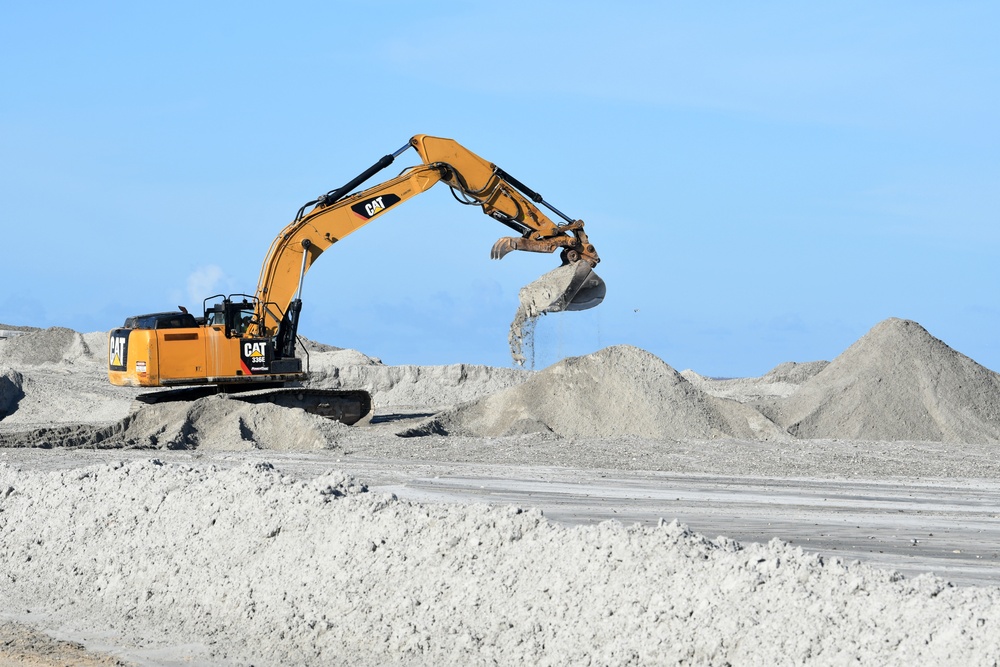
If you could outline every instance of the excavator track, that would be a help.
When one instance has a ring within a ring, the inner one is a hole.
[[[242,390],[238,391],[220,386],[196,386],[142,394],[136,397],[137,401],[147,405],[167,402],[192,401],[212,395],[225,394],[231,399],[257,404],[264,404],[268,403],[289,408],[300,408],[310,413],[350,425],[369,420],[373,413],[371,395],[365,390],[336,390],[305,388],[301,387]]]

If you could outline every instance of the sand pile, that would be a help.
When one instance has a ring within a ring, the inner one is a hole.
[[[311,386],[328,389],[365,389],[370,393],[377,408],[401,406],[440,407],[477,399],[524,382],[531,375],[530,371],[465,364],[438,366],[418,366],[414,365],[386,366],[379,361],[353,350],[342,350],[329,352],[310,352]]]
[[[565,359],[533,375],[522,384],[442,413],[424,424],[401,434],[409,436],[439,434],[491,437],[529,433],[553,433],[563,436],[593,438],[620,436],[678,439],[688,438],[707,439],[726,437],[765,439],[783,436],[781,430],[754,409],[735,402],[713,397],[699,390],[663,361],[646,351],[630,346],[615,346],[584,356]]]
[[[0,622],[0,667],[90,667],[126,667],[127,663],[111,655],[87,651],[84,645],[76,642],[60,641],[22,624],[11,622]]]
[[[931,335],[916,322],[893,318],[878,324],[781,404],[775,419],[796,437],[887,440],[916,440],[950,442],[1000,442],[1000,375],[981,366]]]
[[[761,377],[762,382],[769,383],[787,383],[793,385],[800,385],[809,380],[828,366],[830,362],[826,361],[816,361],[812,362],[783,362]]]
[[[54,624],[88,625],[118,643],[153,650],[171,645],[176,661],[200,664],[566,664],[984,664],[984,657],[1000,655],[1000,588],[953,588],[931,575],[909,580],[863,564],[829,560],[779,542],[743,545],[724,538],[710,541],[675,523],[631,528],[614,522],[566,528],[549,523],[537,512],[506,507],[423,505],[365,491],[363,486],[335,471],[306,483],[259,462],[224,471],[147,461],[54,472],[19,471],[0,464],[0,596],[10,608],[30,608]]]
[[[0,339],[11,338],[21,335],[27,332],[37,331],[40,329],[36,327],[27,327],[0,323]]]
[[[43,330],[20,327],[28,331],[20,335],[0,341],[0,379],[0,399],[0,431],[26,429],[56,423],[90,423],[115,421],[126,415],[137,390],[114,387],[108,382],[106,372],[107,360],[106,355],[107,335],[104,331],[82,334],[69,329],[57,327]]]
[[[4,417],[0,416],[0,431],[20,430],[52,424],[97,423],[109,423],[120,419],[129,412],[133,398],[140,391],[130,388],[113,387],[107,380],[106,373],[99,369],[85,366],[84,372],[55,367],[32,368],[23,366],[21,371],[23,396],[16,404],[16,410]],[[75,368],[80,370],[80,363]]]
[[[763,376],[746,378],[715,379],[702,376],[690,369],[681,372],[682,376],[697,387],[713,396],[730,399],[750,404],[759,409],[771,405],[770,400],[786,398],[797,392],[800,386],[822,370],[830,362],[822,361],[801,363],[787,362],[780,364]]]
[[[19,401],[24,397],[23,386],[24,380],[22,374],[14,370],[9,370],[0,374],[0,420],[6,417],[16,411]]]
[[[32,331],[8,339],[0,340],[0,366],[23,367],[27,366],[62,365],[82,364],[93,365],[103,360],[107,342],[106,333],[97,332],[84,335],[67,328],[55,327],[47,329]]]
[[[81,424],[48,427],[13,433],[0,433],[0,447],[46,447],[245,450],[250,449],[291,450],[308,450],[329,448],[351,431],[349,427],[335,421],[312,415],[300,409],[286,408],[268,404],[252,404],[222,396],[212,396],[192,402],[165,403],[146,406],[113,423],[105,425]]]

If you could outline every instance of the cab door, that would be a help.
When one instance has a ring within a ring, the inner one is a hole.
[[[204,327],[207,374],[208,378],[230,378],[238,375],[239,365],[239,354],[238,347],[240,339],[226,336],[225,324],[211,324]]]

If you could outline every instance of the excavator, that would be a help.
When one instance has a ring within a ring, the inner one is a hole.
[[[603,300],[606,287],[593,270],[600,260],[584,229],[583,221],[566,216],[526,185],[451,139],[416,134],[399,150],[386,155],[346,184],[302,205],[293,220],[274,238],[264,260],[255,294],[219,294],[204,299],[202,315],[196,316],[181,305],[180,310],[127,317],[122,327],[109,331],[109,380],[113,385],[168,388],[139,395],[138,400],[147,403],[188,400],[219,393],[244,401],[292,406],[349,424],[357,423],[372,413],[372,398],[365,390],[324,390],[301,386],[308,377],[308,353],[305,349],[306,366],[296,353],[304,277],[314,262],[333,244],[438,183],[446,183],[459,203],[480,206],[483,212],[518,234],[501,238],[491,248],[491,257],[498,260],[514,250],[541,253],[560,252],[561,266],[550,273],[569,276],[542,312],[591,309]],[[405,169],[397,176],[361,191],[354,191],[412,147],[422,163]],[[540,204],[562,221],[557,224],[539,209]]]

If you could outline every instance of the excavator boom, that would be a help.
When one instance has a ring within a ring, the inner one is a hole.
[[[584,229],[584,221],[569,218],[547,203],[541,196],[499,168],[452,140],[417,134],[402,148],[385,156],[346,185],[331,191],[304,205],[297,216],[273,241],[261,269],[256,295],[260,308],[258,319],[265,335],[275,335],[302,284],[304,275],[320,255],[333,244],[400,204],[442,182],[450,187],[462,203],[480,205],[484,213],[517,232],[518,236],[500,238],[491,249],[491,257],[498,260],[514,250],[549,253],[561,250],[563,263],[584,262],[591,270],[600,260]],[[395,159],[412,146],[419,155],[423,163],[405,170],[399,176],[354,194],[353,189],[393,163]],[[563,224],[554,223],[536,204],[544,205],[563,220]],[[603,297],[589,298],[587,307],[596,306]],[[564,300],[571,304],[575,295],[569,294]]]

